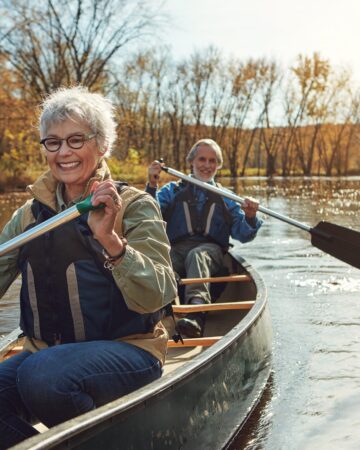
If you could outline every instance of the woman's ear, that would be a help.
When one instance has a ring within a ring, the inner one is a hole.
[[[99,147],[99,152],[102,156],[107,152],[108,148],[108,147],[104,145],[103,147]]]

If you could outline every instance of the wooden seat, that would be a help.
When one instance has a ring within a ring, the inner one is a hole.
[[[219,341],[222,337],[223,336],[214,336],[214,337],[192,338],[188,338],[183,339],[183,343],[180,341],[176,342],[172,340],[168,340],[168,348],[185,347],[210,346]]]
[[[251,277],[247,275],[230,275],[228,276],[215,277],[205,278],[188,278],[182,279],[178,281],[179,285],[199,284],[202,283],[212,283],[243,282],[247,282],[252,281]]]
[[[178,313],[178,314],[198,312],[220,311],[227,310],[250,310],[253,305],[254,305],[255,301],[243,301],[241,302],[228,302],[205,304],[197,304],[191,305],[193,304],[183,305],[173,305],[172,307],[175,314]]]
[[[21,344],[20,346],[16,346],[14,347],[5,354],[4,359],[4,360],[19,353],[23,350],[23,346]]]
[[[241,310],[250,310],[255,303],[255,301],[244,301],[240,302],[227,302],[207,304],[183,305],[174,305],[172,306],[174,314],[184,314],[198,312],[228,311]],[[180,341],[176,343],[172,340],[168,340],[168,348],[200,347],[207,347],[212,345],[217,342],[223,336],[211,336],[213,337],[190,338],[183,339],[183,343]]]

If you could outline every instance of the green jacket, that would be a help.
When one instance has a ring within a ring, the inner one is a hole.
[[[128,203],[122,218],[118,224],[119,234],[123,234],[128,240],[127,250],[121,262],[116,266],[112,272],[115,281],[122,293],[129,309],[142,313],[152,312],[173,301],[178,293],[169,254],[170,247],[166,233],[165,224],[162,219],[160,211],[155,201],[151,196],[132,188],[135,200]],[[26,189],[36,199],[58,212],[73,205],[65,205],[62,195],[62,187],[52,176],[49,170],[31,186]],[[6,242],[24,231],[27,226],[35,220],[31,212],[32,198],[16,211],[0,235],[0,244]],[[18,249],[0,258],[0,299],[4,294],[19,274],[17,265]],[[82,196],[78,200],[86,197],[90,191],[92,183],[96,180],[101,181],[111,177],[110,172],[104,160],[99,167],[94,177],[89,182]]]

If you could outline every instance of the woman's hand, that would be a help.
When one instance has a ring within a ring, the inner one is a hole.
[[[252,198],[248,197],[244,199],[244,201],[241,206],[244,212],[246,217],[250,219],[255,217],[258,210],[259,204],[259,202]]]
[[[157,188],[158,183],[160,179],[161,167],[165,164],[160,162],[156,160],[151,163],[151,164],[148,168],[148,180],[149,186],[153,188]]]
[[[122,200],[118,193],[116,186],[112,180],[108,180],[101,182],[94,182],[91,191],[93,195],[92,198],[92,203],[94,207],[104,203],[104,208],[93,210],[89,212],[88,224],[93,234],[95,239],[97,239],[106,251],[108,255],[113,256],[120,254],[123,248],[123,244],[120,238],[116,233],[114,229],[116,218],[122,207]]]

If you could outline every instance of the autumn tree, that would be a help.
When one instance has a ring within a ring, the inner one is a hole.
[[[116,81],[113,93],[114,102],[117,107],[118,115],[119,129],[118,156],[125,157],[129,148],[134,148],[138,150],[144,148],[147,137],[149,99],[150,92],[149,85],[149,72],[151,55],[147,52],[139,52],[129,56],[123,63],[119,71],[116,75]]]
[[[214,47],[211,46],[203,51],[195,51],[190,57],[183,69],[184,75],[187,79],[188,94],[188,107],[191,115],[190,118],[194,126],[194,130],[191,138],[192,144],[193,143],[200,138],[200,129],[202,124],[206,123],[208,116],[208,110],[207,106],[210,93],[216,68],[219,62],[219,51]]]
[[[186,72],[186,62],[182,61],[177,63],[172,60],[171,68],[166,81],[164,97],[165,106],[165,115],[167,119],[169,134],[169,150],[163,154],[170,163],[174,163],[177,168],[185,168],[185,155],[183,141],[183,137],[186,132],[186,126],[188,118],[187,102],[189,95],[189,79],[185,76]]]
[[[336,153],[335,160],[337,175],[348,175],[352,172],[358,173],[360,166],[360,158],[358,149],[360,140],[360,91],[351,89],[345,106],[343,120],[340,126],[339,138],[335,141],[339,150],[334,153]]]
[[[170,62],[168,49],[165,47],[158,49],[154,49],[150,63],[149,72],[149,106],[148,119],[149,137],[146,145],[148,157],[152,160],[163,156],[168,147],[167,142],[167,121],[165,111],[165,98],[167,87],[167,80],[169,73],[169,68]]]
[[[40,149],[38,141],[38,136],[34,121],[34,110],[33,106],[24,101],[19,92],[21,92],[16,75],[8,66],[4,57],[0,55],[0,102],[1,106],[0,115],[0,185],[8,185],[8,184],[21,186],[25,185],[31,181],[33,176],[41,171],[45,164],[45,159]]]
[[[349,152],[353,133],[355,129],[354,124],[356,120],[358,105],[356,98],[352,96],[350,89],[343,92],[339,88],[333,98],[337,101],[332,101],[331,110],[331,116],[328,124],[321,127],[316,143],[318,155],[317,165],[318,165],[317,174],[325,173],[328,177],[332,175],[335,169],[338,175],[347,174],[348,166]]]
[[[295,155],[304,175],[310,175],[312,172],[316,146],[316,143],[320,129],[327,119],[329,112],[329,103],[334,92],[330,87],[330,81],[332,70],[330,63],[327,59],[322,59],[319,54],[315,53],[310,57],[302,55],[298,56],[296,65],[291,68],[291,76],[285,98],[286,102],[286,114],[288,127],[290,128],[283,157],[283,171],[291,172],[292,169],[291,164],[285,168],[286,158],[290,151],[294,151]],[[292,157],[290,163],[295,162]]]
[[[42,0],[0,0],[1,18],[0,53],[5,56],[30,96],[38,99],[55,88],[80,83],[91,88],[98,87],[104,88],[109,78],[109,65],[124,47],[140,38],[153,33],[159,25],[162,17],[157,9],[147,0]]]
[[[276,163],[279,147],[279,142],[282,136],[281,127],[275,126],[274,113],[272,107],[282,79],[280,69],[277,63],[273,61],[268,62],[264,60],[260,69],[260,75],[262,79],[259,91],[257,104],[259,109],[258,122],[260,127],[259,136],[259,155],[257,159],[256,157],[258,169],[261,167],[261,151],[264,151],[266,159],[266,176],[271,177],[276,173]]]
[[[219,61],[214,73],[213,82],[210,92],[209,99],[209,121],[211,129],[211,138],[218,142],[221,147],[227,147],[228,141],[226,138],[235,105],[234,99],[232,95],[232,91],[233,87],[231,74],[232,66],[232,60],[223,61],[222,57]]]
[[[259,89],[261,81],[259,74],[261,63],[257,60],[250,59],[246,62],[238,61],[231,62],[228,69],[231,83],[231,94],[229,99],[230,103],[227,108],[227,114],[229,118],[229,124],[227,134],[227,143],[225,149],[229,164],[231,175],[236,178],[240,165],[240,152],[242,151],[243,155],[242,166],[242,173],[245,169],[250,149],[252,145],[254,137],[254,133],[248,133],[246,129],[252,127],[254,131],[258,124],[253,122],[251,115],[254,111],[255,99]]]

